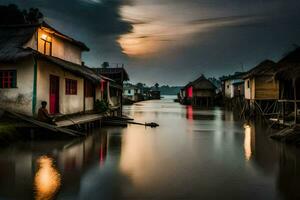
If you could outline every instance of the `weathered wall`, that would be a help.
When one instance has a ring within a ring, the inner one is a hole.
[[[216,93],[212,90],[198,90],[194,89],[193,92],[193,97],[213,97],[215,94]]]
[[[247,79],[245,79],[244,90],[244,95],[245,99],[251,99],[251,82],[253,82],[249,79],[251,78]],[[248,81],[249,83],[249,88],[248,85]]]
[[[94,109],[94,97],[85,97],[85,111],[90,111]]]
[[[244,96],[244,83],[240,84],[234,84],[233,87],[233,96]]]
[[[101,91],[101,86],[99,83],[97,86],[96,84],[95,91],[95,99],[98,100],[102,100]]]
[[[255,78],[255,99],[262,100],[266,99],[264,100],[278,99],[279,97],[279,83],[271,76],[261,76]]]
[[[135,89],[124,89],[123,95],[129,98],[134,96],[135,92]]]
[[[233,91],[234,93],[234,88],[232,84],[232,81],[230,80],[226,80],[225,83],[225,97],[229,98],[233,98],[234,94]]]
[[[37,110],[42,102],[40,101],[45,101],[49,102],[49,97],[50,83],[49,84],[50,75],[55,75],[60,77],[60,81],[59,83],[60,87],[59,96],[59,109],[60,113],[65,114],[69,114],[76,113],[84,111],[84,82],[83,78],[78,77],[69,72],[65,71],[56,65],[43,60],[38,60],[38,68],[37,79],[38,83],[37,88]],[[74,79],[72,80],[77,80],[77,95],[65,95],[65,78]],[[47,107],[49,111],[49,103],[48,103]]]
[[[43,34],[48,35],[46,36],[51,36],[52,40],[52,56],[60,58],[74,63],[81,64],[81,49],[75,45],[74,45],[71,43],[58,37],[59,36],[52,35],[46,32],[41,29],[39,29],[38,32],[38,50],[39,52],[44,53],[44,43],[45,43],[41,38]]]
[[[32,57],[28,57],[30,58],[11,64],[0,64],[0,69],[2,70],[6,69],[11,70],[17,70],[17,88],[5,89],[0,89],[0,108],[11,109],[17,112],[31,116],[32,116],[32,104],[33,86],[34,62]]]

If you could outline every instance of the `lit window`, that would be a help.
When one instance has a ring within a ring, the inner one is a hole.
[[[16,70],[0,70],[0,88],[16,88]]]
[[[52,37],[51,37],[47,35],[43,34],[42,33],[41,40],[43,40],[44,44],[44,54],[46,55],[50,55],[51,57],[52,53]]]
[[[67,79],[66,80],[66,95],[77,95],[77,80]]]

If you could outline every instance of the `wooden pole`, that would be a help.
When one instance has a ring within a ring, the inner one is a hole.
[[[282,112],[283,118],[282,116],[283,120],[283,125],[285,122],[285,102],[283,102],[282,105]]]
[[[295,119],[294,120],[295,126],[297,123],[297,106],[296,99],[297,101],[296,90],[296,80],[294,77],[293,81],[294,93],[294,101],[295,99],[294,104],[294,113],[295,111],[294,115]]]

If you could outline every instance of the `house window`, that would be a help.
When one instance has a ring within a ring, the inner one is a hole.
[[[128,93],[129,94],[131,94],[131,90],[129,88]]]
[[[66,95],[77,95],[77,80],[67,79],[66,80]]]
[[[49,36],[45,34],[42,34],[41,39],[43,40],[44,44],[44,54],[46,55],[50,55],[51,57],[52,53],[52,37]]]
[[[16,75],[16,70],[0,70],[0,88],[16,88],[16,82],[17,84]]]
[[[93,97],[94,95],[94,88],[92,83],[88,81],[85,81],[85,97]]]
[[[250,80],[248,80],[247,83],[247,88],[250,88]]]
[[[229,89],[229,85],[227,85],[227,89]]]

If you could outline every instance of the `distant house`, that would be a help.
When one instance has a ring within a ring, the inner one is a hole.
[[[277,100],[279,97],[279,83],[275,78],[275,73],[277,69],[277,67],[276,63],[270,60],[265,60],[249,71],[246,74],[243,78],[245,82],[244,85],[245,90],[244,91],[244,96],[246,100]]]
[[[142,98],[143,97],[140,89],[136,86],[128,83],[124,85],[123,94],[124,98],[126,98],[132,101],[140,101]]]
[[[103,80],[102,82],[103,88],[108,88],[105,90],[110,92],[104,94],[104,98],[108,99],[113,110],[115,110],[117,115],[121,115],[122,111],[123,93],[123,82],[129,80],[129,77],[127,72],[123,66],[121,67],[109,67],[93,68],[94,71],[99,75],[107,77],[115,81],[111,82]]]
[[[111,79],[115,80],[116,82],[117,83],[123,85],[124,80],[125,81],[129,81],[129,76],[126,70],[122,65],[122,67],[116,66],[118,67],[109,67],[103,68],[105,67],[97,68],[93,68],[94,71],[98,74],[100,74]]]
[[[83,43],[74,39],[71,37],[60,32],[44,22],[36,25],[28,25],[0,26],[0,107],[13,110],[30,116],[34,116],[40,106],[41,101],[48,101],[48,109],[51,114],[70,114],[93,110],[95,99],[103,99],[99,88],[102,81],[110,79],[99,76],[82,62],[82,52],[90,49]]]
[[[161,93],[159,89],[159,87],[154,86],[150,88],[149,92],[148,96],[149,94],[149,99],[157,100],[161,99]]]
[[[221,78],[222,84],[222,88],[223,96],[226,98],[230,99],[236,97],[244,96],[244,83],[243,76],[246,74],[241,72],[236,72],[235,74],[231,75]]]
[[[181,89],[180,93],[181,99],[181,103],[186,104],[190,104],[196,106],[209,106],[213,105],[215,94],[216,96],[216,86],[211,82],[207,79],[206,79],[204,75],[201,75],[199,78],[192,82],[188,83],[185,87]]]

